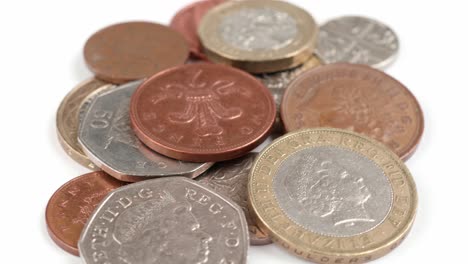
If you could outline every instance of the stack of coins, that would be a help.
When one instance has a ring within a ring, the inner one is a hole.
[[[60,142],[70,157],[94,171],[71,180],[53,194],[46,208],[47,227],[52,239],[67,252],[81,256],[85,263],[246,263],[248,247],[276,243],[294,254],[316,263],[363,263],[383,256],[398,246],[407,235],[414,221],[417,205],[417,192],[412,176],[403,162],[413,154],[422,136],[424,124],[422,111],[415,97],[403,84],[381,71],[395,59],[399,46],[397,35],[388,27],[372,19],[355,16],[339,17],[319,26],[307,11],[284,1],[268,0],[233,1],[203,0],[182,9],[168,26],[147,22],[125,22],[104,28],[90,37],[84,48],[84,60],[95,77],[80,84],[65,97],[57,112],[57,130]],[[260,153],[251,152],[270,136],[277,138]]]

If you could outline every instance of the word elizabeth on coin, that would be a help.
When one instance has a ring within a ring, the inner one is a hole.
[[[228,66],[197,63],[174,68],[155,75],[141,85],[133,95],[130,107],[130,114],[133,127],[138,137],[148,146],[159,153],[169,157],[186,161],[200,162],[228,160],[244,155],[257,146],[268,136],[275,120],[276,113],[275,104],[271,94],[258,80],[246,73]]]
[[[361,263],[376,259],[388,253],[402,242],[412,226],[415,216],[417,204],[417,194],[412,177],[405,165],[397,156],[381,144],[371,139],[349,131],[323,128],[317,129],[303,130],[285,135],[266,148],[259,156],[251,171],[249,185],[249,200],[258,220],[258,224],[277,242],[295,254],[317,263]]]
[[[130,126],[129,108],[131,96],[142,81],[135,81],[117,87],[99,95],[95,98],[87,108],[80,126],[79,133],[79,141],[84,150],[93,162],[105,171],[117,179],[125,181],[133,182],[155,177],[172,176],[179,176],[196,177],[210,167],[213,163],[209,162],[203,163],[197,163],[185,162],[172,159],[159,154],[149,149],[140,142]]]
[[[81,236],[79,243],[80,254],[87,263],[116,263],[120,264],[131,263],[139,264],[162,263],[193,263],[216,264],[223,263],[242,264],[246,262],[248,243],[248,233],[246,220],[241,208],[223,197],[189,179],[178,177],[162,178],[132,184],[116,190],[104,199],[88,222]]]

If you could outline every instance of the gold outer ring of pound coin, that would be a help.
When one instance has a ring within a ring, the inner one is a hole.
[[[248,186],[249,204],[260,228],[269,234],[273,241],[279,244],[294,254],[313,262],[320,263],[362,263],[374,260],[385,255],[400,245],[410,231],[415,218],[418,198],[414,181],[409,171],[400,158],[382,144],[365,136],[349,131],[330,128],[318,128],[302,130],[288,134],[276,140],[272,144],[259,154],[251,170]],[[387,178],[393,191],[391,208],[383,221],[373,229],[357,235],[345,237],[335,237],[322,235],[311,231],[295,223],[281,208],[273,190],[273,178],[282,163],[292,154],[304,149],[323,146],[332,146],[355,152],[374,162]]]
[[[268,73],[281,71],[293,68],[302,64],[308,60],[314,53],[316,41],[318,33],[318,26],[314,19],[307,11],[286,2],[275,0],[251,0],[249,1],[228,1],[212,9],[205,15],[200,24],[198,31],[203,48],[209,60],[218,63],[226,64],[246,71],[252,73]],[[297,32],[293,40],[287,45],[276,50],[270,49],[264,51],[258,50],[243,50],[229,44],[224,41],[219,28],[225,16],[244,9],[261,8],[265,7],[289,14],[295,21],[297,28]]]
[[[112,85],[100,80],[92,78],[81,83],[68,93],[62,101],[57,111],[56,118],[56,126],[58,139],[65,152],[75,161],[91,170],[100,170],[97,166],[92,163],[84,153],[81,147],[78,143],[77,136],[79,124],[79,112],[82,104],[90,94],[102,88],[113,86]]]

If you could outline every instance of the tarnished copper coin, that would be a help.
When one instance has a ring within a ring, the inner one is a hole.
[[[328,127],[346,129],[367,135],[385,144],[399,156],[403,159],[408,159],[414,152],[422,136],[424,128],[424,120],[422,111],[418,102],[411,92],[401,83],[383,72],[364,65],[339,63],[315,68],[303,74],[290,84],[285,93],[281,107],[281,115],[285,128],[289,132],[303,128]]]
[[[268,135],[275,120],[275,105],[272,95],[262,83],[247,73],[227,66],[212,64],[200,63],[177,67],[157,74],[149,79],[140,86],[132,97],[130,108],[130,114],[133,128],[141,141],[154,150],[169,157],[185,161],[202,162],[227,160],[242,156],[260,144]]]
[[[84,57],[89,69],[99,78],[114,83],[123,83],[129,81],[146,78],[162,70],[175,66],[184,64],[189,54],[188,46],[183,36],[169,27],[153,23],[145,22],[127,22],[107,27],[99,31],[89,38],[84,49]]]
[[[49,234],[56,244],[68,252],[74,255],[79,255],[77,245],[81,232],[89,217],[95,208],[108,193],[115,189],[124,185],[124,183],[120,182],[103,172],[93,172],[78,177],[68,182],[61,187],[53,194],[48,203],[46,210],[46,222]]]
[[[202,46],[198,34],[198,27],[202,19],[207,12],[214,7],[226,1],[224,0],[201,0],[193,3],[180,10],[173,18],[170,24],[170,28],[171,27],[183,35],[186,39],[189,45],[191,54],[193,57],[206,60],[207,59],[205,55],[202,50]]]

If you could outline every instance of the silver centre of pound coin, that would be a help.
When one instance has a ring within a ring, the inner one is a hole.
[[[223,197],[189,179],[178,177],[150,180],[125,186],[114,191],[105,198],[95,211],[82,232],[78,245],[80,254],[86,263],[117,264],[151,264],[162,263],[195,264],[246,263],[248,240],[247,224],[241,208]]]
[[[393,192],[389,181],[382,170],[373,162],[367,158],[349,150],[336,147],[324,146],[304,149],[295,153],[281,164],[274,177],[273,188],[280,207],[291,220],[308,230],[315,233],[335,237],[349,237],[365,233],[373,229],[382,223],[389,213],[392,206]]]
[[[298,28],[295,19],[288,14],[268,7],[262,8],[245,8],[227,15],[223,19],[219,28],[223,40],[228,44],[240,50],[251,51],[278,50],[291,44],[298,34]]]
[[[145,146],[139,141],[131,128],[129,113],[129,105],[132,94],[141,82],[137,81],[114,88],[98,95],[89,106],[85,115],[80,125],[79,134],[79,140],[84,150],[91,160],[104,170],[113,176],[124,181],[137,181],[146,179],[150,177],[173,176],[186,176],[195,177],[202,173],[212,165],[212,163],[194,163],[178,161],[156,153]]]
[[[349,16],[338,18],[330,21],[320,27],[319,38],[317,48],[317,53],[325,63],[346,62],[360,64],[366,64],[381,69],[385,68],[394,61],[399,49],[399,43],[398,38],[394,31],[387,26],[377,21],[364,17]]]

